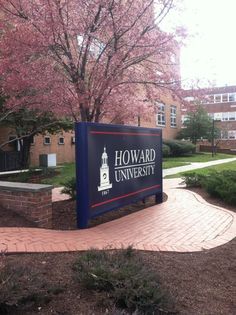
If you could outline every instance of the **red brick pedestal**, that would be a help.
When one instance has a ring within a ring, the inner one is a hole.
[[[53,186],[49,185],[30,184],[22,183],[8,182],[0,181],[0,205],[7,209],[11,209],[18,213],[22,216],[35,223],[40,227],[47,228],[52,228],[52,190]]]

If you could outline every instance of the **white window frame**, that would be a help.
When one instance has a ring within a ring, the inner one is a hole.
[[[228,112],[229,118],[228,120],[231,121],[235,121],[236,119],[236,112]]]
[[[226,130],[221,130],[221,139],[224,140],[228,140],[228,131]]]
[[[156,125],[159,126],[165,127],[166,125],[165,108],[165,104],[163,103],[157,103],[157,108],[156,121]]]
[[[58,145],[64,145],[65,144],[65,140],[64,136],[60,136],[58,139]]]
[[[228,93],[228,101],[231,102],[235,102],[236,100],[236,93]],[[233,100],[230,100],[231,96],[233,97]]]
[[[75,136],[72,136],[71,139],[71,143],[74,144],[75,144]]]
[[[33,145],[35,145],[35,136],[33,136],[32,141],[30,144]]]
[[[228,133],[228,139],[231,140],[235,140],[236,138],[236,130],[229,130]]]
[[[222,101],[222,94],[214,94],[214,103],[221,103]]]
[[[177,106],[175,105],[171,105],[170,108],[170,125],[172,128],[176,128],[177,126]]]
[[[44,145],[51,145],[51,137],[49,136],[44,136]],[[46,139],[49,139],[49,142],[46,142]]]

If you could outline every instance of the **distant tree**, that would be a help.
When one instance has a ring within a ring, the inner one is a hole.
[[[200,105],[196,105],[194,110],[190,112],[187,113],[186,118],[186,119],[183,124],[185,126],[183,127],[178,135],[179,140],[180,139],[189,139],[192,143],[196,144],[198,140],[202,139],[202,138],[210,140],[214,139],[219,138],[219,130],[216,128],[212,126],[214,126],[212,118],[210,117],[204,108]]]
[[[4,143],[0,143],[0,149],[6,145],[12,143],[19,143],[21,153],[21,159],[20,164],[22,168],[28,167],[29,163],[30,148],[33,141],[33,137],[36,135],[43,134],[47,132],[52,134],[63,130],[67,131],[73,129],[73,124],[71,120],[65,118],[63,119],[58,119],[52,112],[48,112],[37,110],[29,110],[26,108],[22,108],[17,111],[15,111],[5,116],[5,119],[0,122],[0,126],[10,127],[16,137],[10,140],[6,140]]]
[[[176,36],[182,32],[164,33],[160,28],[162,21],[173,6],[174,0],[88,0],[0,0],[1,29],[0,54],[0,70],[4,92],[11,97],[7,101],[8,108],[25,106],[29,109],[53,109],[55,113],[62,115],[69,112],[75,120],[98,122],[105,117],[108,120],[126,120],[140,112],[144,115],[151,107],[151,102],[143,102],[144,99],[155,100],[167,89],[174,90],[179,87],[177,66],[173,60],[173,55],[176,51]]]

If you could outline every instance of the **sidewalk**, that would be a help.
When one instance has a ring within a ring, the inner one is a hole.
[[[169,199],[163,203],[126,216],[116,220],[85,230],[63,231],[49,230],[34,228],[0,228],[0,251],[6,251],[6,253],[59,252],[76,251],[87,250],[91,248],[103,249],[104,248],[111,248],[118,249],[131,245],[138,250],[189,252],[206,250],[224,244],[233,239],[236,235],[236,214],[219,207],[214,206],[209,204],[198,195],[185,189],[181,189],[180,183],[180,179],[164,180],[164,187]]]
[[[163,170],[163,177],[167,176],[168,175],[173,175],[178,173],[192,170],[199,169],[215,165],[222,164],[230,162],[236,161],[236,156],[235,158],[231,158],[218,160],[206,162],[192,163],[189,165],[182,166]]]

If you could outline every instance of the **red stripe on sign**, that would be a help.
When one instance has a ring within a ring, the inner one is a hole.
[[[114,132],[98,131],[90,131],[90,134],[99,135],[109,134],[112,135],[120,135],[137,136],[160,136],[160,134],[158,133],[140,133],[124,132]]]
[[[161,186],[159,185],[155,185],[153,186],[139,190],[135,192],[134,192],[124,195],[114,198],[107,200],[103,202],[98,203],[91,206],[91,208],[93,208],[109,203],[117,200],[126,198],[128,197],[139,193],[142,192],[156,188],[158,188]]]

